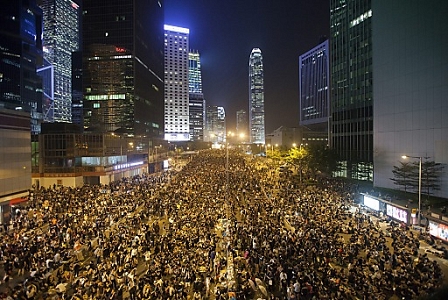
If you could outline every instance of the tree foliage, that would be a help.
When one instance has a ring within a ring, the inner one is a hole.
[[[414,187],[414,183],[415,165],[412,164],[408,162],[401,162],[400,160],[400,166],[393,166],[392,174],[393,173],[394,174],[394,178],[390,178],[394,183],[396,185],[404,187],[404,191],[407,191],[409,187]],[[417,168],[417,173],[418,171],[418,166]]]
[[[406,162],[400,162],[400,166],[394,166],[392,172],[394,174],[394,178],[390,178],[394,183],[395,185],[402,186],[406,192],[408,188],[413,190],[414,192],[418,191],[419,183],[419,162],[417,161],[412,163]],[[422,163],[422,168],[421,189],[422,193],[429,195],[433,194],[434,191],[440,189],[440,181],[439,179],[442,174],[442,171],[444,167],[442,164],[427,160]]]
[[[308,174],[308,176],[315,178],[317,174],[323,174],[329,176],[331,176],[333,172],[338,171],[340,167],[338,162],[338,158],[335,151],[331,149],[324,145],[309,145],[311,146],[297,148],[295,147],[289,150],[287,161],[291,164],[295,166],[301,174]]]

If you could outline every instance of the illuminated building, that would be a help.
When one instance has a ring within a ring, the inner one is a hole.
[[[42,79],[42,94],[43,92],[42,106],[43,122],[54,122],[54,68],[52,64],[47,60],[43,58],[43,65],[37,69],[37,73]]]
[[[189,81],[188,80],[189,86],[189,93],[201,94],[203,93],[202,88],[201,64],[200,60],[200,56],[198,52],[197,51],[195,52],[189,52],[189,71],[188,75]]]
[[[331,103],[331,145],[336,151],[340,157],[344,167],[344,173],[337,175],[362,180],[372,180],[373,174],[373,96],[372,73],[372,17],[371,0],[330,0],[330,71],[331,89],[330,93]]]
[[[310,50],[304,54],[299,56],[299,90],[300,94],[299,98],[300,125],[305,126],[310,129],[317,132],[328,132],[329,110],[329,65],[328,40],[327,40]]]
[[[43,35],[43,49],[45,59],[53,66],[54,72],[53,122],[71,122],[71,113],[72,91],[71,84],[72,58],[72,52],[79,51],[79,31],[80,9],[78,3],[72,0],[41,0],[40,3],[43,13],[44,26]],[[48,117],[52,112],[45,112]]]
[[[220,144],[225,143],[226,139],[226,118],[225,109],[220,106],[207,106],[206,111],[206,135],[205,142],[211,142],[216,144]]]
[[[0,108],[10,109],[18,111],[24,111],[31,115],[31,133],[37,133],[40,131],[40,124],[42,120],[42,79],[37,74],[37,68],[43,64],[42,51],[42,11],[33,0],[27,1],[18,0],[16,1],[6,1],[9,3],[2,5],[0,12]]]
[[[82,129],[84,124],[83,115],[83,106],[82,83],[82,53],[83,52],[79,51],[72,54],[72,123],[77,124]]]
[[[203,141],[204,137],[205,115],[205,101],[204,96],[202,90],[202,82],[201,69],[200,56],[197,51],[195,52],[190,52],[189,55],[189,115],[190,137],[190,141]]]
[[[84,129],[93,132],[113,133],[121,135],[142,137],[145,144],[141,146],[148,151],[149,141],[163,138],[163,93],[164,89],[163,76],[163,22],[164,16],[163,1],[141,0],[131,1],[83,1],[83,62],[82,73],[83,87]]]
[[[170,141],[187,141],[190,139],[189,134],[190,131],[189,116],[189,29],[170,25],[164,25],[165,35],[165,109],[164,114],[165,122],[165,140]]]
[[[258,48],[253,48],[249,58],[249,118],[250,140],[251,143],[260,144],[265,144],[265,123],[264,100],[264,83],[263,62],[261,50]]]

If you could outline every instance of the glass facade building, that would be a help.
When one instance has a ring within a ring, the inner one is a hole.
[[[299,57],[299,83],[300,99],[299,103],[300,111],[300,125],[324,124],[328,125],[329,109],[329,73],[328,40],[327,40]]]
[[[37,73],[42,79],[42,94],[43,92],[42,106],[43,122],[54,122],[54,68],[52,64],[48,60],[44,59],[43,61],[43,65],[37,69]]]
[[[190,136],[190,141],[204,141],[205,110],[205,101],[204,96],[202,90],[202,82],[201,67],[200,56],[198,52],[190,52],[189,55],[189,114]]]
[[[71,73],[72,69],[72,52],[79,50],[80,42],[79,30],[80,12],[79,2],[71,0],[40,0],[40,6],[43,11],[44,20],[43,41],[44,58],[53,66],[54,72],[54,88],[53,111],[53,121],[58,122],[71,122],[71,110],[72,90],[71,83],[72,77]],[[47,116],[52,114],[47,112]]]
[[[40,133],[40,124],[42,120],[42,79],[37,73],[37,68],[43,65],[42,48],[42,11],[33,0],[28,1],[20,0],[15,1],[6,1],[9,2],[1,7],[0,14],[0,108],[10,109],[14,110],[28,112],[31,116],[31,133]]]
[[[330,51],[331,89],[330,93],[331,103],[331,145],[338,153],[345,166],[346,173],[340,175],[363,180],[372,180],[373,172],[373,105],[372,64],[372,17],[371,0],[330,0]]]
[[[189,101],[189,29],[170,25],[164,25],[165,35],[165,106],[164,119],[165,125],[165,140],[170,141],[190,141]]]
[[[224,107],[218,106],[207,106],[206,111],[206,128],[207,136],[206,141],[211,142],[215,144],[220,144],[225,143],[226,139],[226,115]]]
[[[250,139],[250,143],[261,144],[265,144],[265,122],[264,99],[264,84],[263,61],[261,50],[258,48],[253,48],[249,58],[249,117]]]
[[[189,93],[203,94],[202,87],[202,81],[201,68],[200,55],[197,51],[195,52],[189,52],[189,71],[188,75],[189,81]]]
[[[164,16],[163,1],[159,0],[111,1],[100,0],[96,1],[83,1],[83,65],[82,69],[84,121],[84,129],[95,132],[112,133],[131,136],[139,136],[148,141],[145,147],[149,147],[149,140],[163,139],[163,95],[164,91],[163,72],[164,65],[163,30]]]

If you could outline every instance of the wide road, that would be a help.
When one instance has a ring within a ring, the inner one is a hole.
[[[407,233],[396,231],[391,238],[372,220],[361,214],[352,214],[348,211],[353,202],[347,195],[347,186],[342,186],[337,180],[327,179],[312,187],[300,186],[279,174],[269,159],[248,157],[230,150],[228,160],[224,151],[215,150],[202,152],[167,178],[158,181],[148,177],[129,178],[113,185],[112,192],[102,196],[83,188],[81,196],[72,190],[51,193],[63,201],[84,196],[86,207],[78,205],[74,211],[72,207],[50,202],[48,210],[57,212],[56,219],[49,228],[50,236],[41,241],[42,249],[51,249],[52,253],[65,251],[68,242],[72,247],[82,240],[81,249],[71,253],[69,263],[46,264],[45,253],[41,253],[43,260],[41,273],[31,279],[28,270],[24,276],[29,279],[26,290],[34,284],[40,291],[33,299],[52,299],[62,295],[69,299],[97,298],[102,299],[227,299],[266,299],[270,296],[309,299],[314,296],[320,299],[355,299],[368,295],[373,299],[387,299],[397,295],[409,299],[433,290],[441,278],[440,267],[431,256],[415,250],[418,242]],[[22,299],[24,287],[14,289],[13,299]]]

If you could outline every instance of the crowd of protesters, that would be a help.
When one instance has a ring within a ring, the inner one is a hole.
[[[155,176],[143,175],[123,179],[105,186],[85,186],[78,188],[42,188],[33,192],[33,197],[26,208],[17,211],[0,244],[0,259],[3,263],[3,285],[18,277],[26,279],[6,292],[11,299],[279,299],[386,299],[394,294],[407,300],[432,292],[440,283],[442,276],[439,265],[418,252],[419,242],[412,232],[396,228],[388,238],[370,218],[358,212],[350,213],[348,209],[353,203],[353,195],[350,186],[344,186],[338,181],[326,179],[313,188],[305,187],[279,175],[275,167],[267,166],[268,160],[254,158],[231,152],[228,156],[222,151],[205,151],[191,160],[180,172],[167,172]]]

